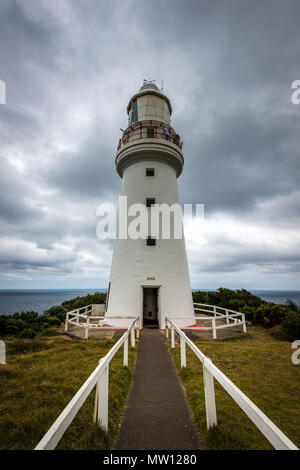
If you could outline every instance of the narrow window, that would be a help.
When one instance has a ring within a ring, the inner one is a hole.
[[[152,127],[148,127],[147,130],[147,138],[154,138],[154,128]]]
[[[147,246],[155,246],[156,244],[156,239],[154,238],[148,237],[147,240]]]
[[[155,170],[156,169],[151,168],[147,168],[146,171],[146,176],[154,176]]]
[[[132,123],[134,123],[138,121],[138,113],[137,102],[136,99],[133,103],[132,107],[131,122]]]
[[[150,207],[155,204],[155,198],[147,198],[146,201],[146,207]]]

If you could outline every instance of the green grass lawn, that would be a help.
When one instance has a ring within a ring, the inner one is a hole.
[[[7,365],[0,365],[0,449],[33,449],[91,373],[97,366],[100,358],[104,356],[115,343],[115,341],[101,340],[74,340],[56,336],[29,340],[12,339],[6,341],[7,349]],[[109,432],[105,433],[93,423],[93,410],[95,394],[94,389],[58,445],[56,449],[110,449],[114,445],[117,431],[120,424],[132,378],[132,372],[135,359],[135,351],[129,350],[129,368],[123,368],[123,346],[119,351],[110,364],[109,385]]]
[[[200,350],[206,355],[211,358],[215,365],[233,381],[293,442],[296,446],[300,447],[300,403],[299,399],[300,379],[300,366],[293,365],[291,361],[291,343],[275,339],[262,327],[251,327],[247,335],[221,341],[194,341]],[[171,350],[181,380],[186,390],[186,394],[201,441],[206,449],[269,449],[273,448],[250,420],[219,384],[215,381],[218,426],[208,432],[206,428],[206,424],[202,367],[200,362],[187,347],[187,369],[180,369],[180,347],[176,344],[176,350]]]

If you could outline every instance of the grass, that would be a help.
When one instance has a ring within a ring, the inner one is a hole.
[[[33,449],[68,403],[98,364],[100,358],[106,354],[116,341],[105,340],[74,340],[56,336],[31,340],[11,339],[6,341],[7,351],[7,365],[0,365],[0,449]],[[120,424],[132,378],[132,371],[135,359],[135,352],[129,349],[129,368],[123,368],[123,347],[119,351],[110,364],[109,387],[109,431],[106,433],[92,423],[95,391],[92,392],[58,445],[56,449],[111,449],[114,445],[118,428]]]
[[[299,399],[300,377],[300,366],[293,365],[291,361],[291,343],[275,339],[263,327],[251,327],[247,335],[221,341],[195,341],[195,343],[204,354],[211,358],[216,366],[224,373],[294,442],[296,446],[300,447],[300,406]],[[202,367],[200,362],[187,347],[187,369],[180,369],[180,349],[177,344],[175,349],[171,350],[180,378],[185,388],[188,401],[193,414],[193,419],[204,447],[211,450],[215,449],[238,450],[269,449],[273,448],[261,433],[219,384],[215,381],[218,426],[207,432],[206,427],[205,407],[203,385]]]

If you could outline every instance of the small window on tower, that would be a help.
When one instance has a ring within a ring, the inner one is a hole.
[[[134,123],[138,121],[138,111],[137,102],[136,99],[133,103],[132,107],[131,122],[132,123]]]
[[[147,168],[146,171],[146,176],[154,176],[155,170],[156,169],[151,168]]]
[[[147,198],[146,201],[146,207],[150,207],[155,204],[155,198]]]
[[[148,237],[147,240],[147,246],[155,246],[156,244],[156,239],[154,238]]]
[[[152,127],[148,127],[147,130],[147,138],[154,138],[154,128]]]

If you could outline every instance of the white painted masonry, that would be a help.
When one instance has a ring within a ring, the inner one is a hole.
[[[156,246],[148,246],[145,239],[128,239],[115,239],[110,280],[110,291],[108,301],[107,316],[139,316],[143,325],[143,287],[158,287],[158,320],[160,328],[165,328],[165,317],[187,317],[187,324],[194,324],[194,313],[185,244],[184,239],[156,239]],[[116,165],[118,172],[123,179],[122,190],[122,195],[127,196],[128,207],[135,203],[146,204],[146,198],[155,198],[155,203],[172,205],[179,202],[177,178],[181,172],[183,165],[182,151],[173,143],[160,138],[151,138],[127,143],[117,152]],[[146,176],[146,168],[153,168],[155,172],[154,176]],[[162,108],[164,108],[166,101],[165,97],[161,94]]]

